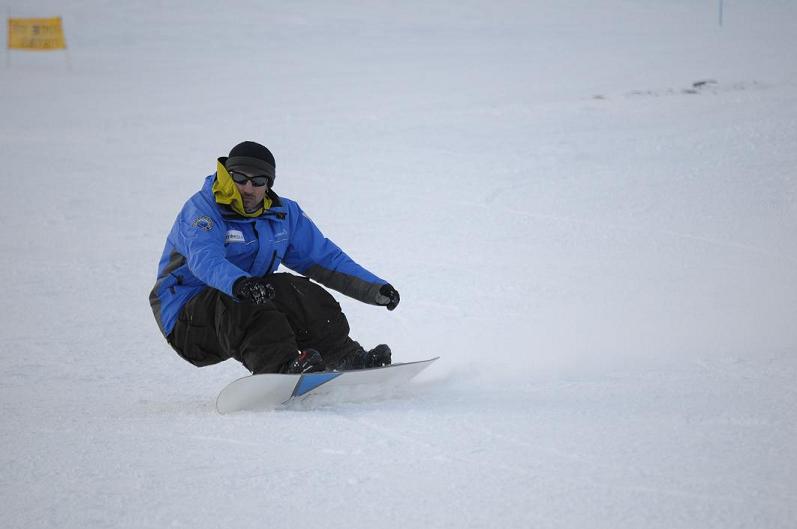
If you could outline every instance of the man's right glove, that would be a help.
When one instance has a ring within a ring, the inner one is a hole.
[[[240,301],[255,304],[263,304],[274,297],[275,293],[274,289],[270,283],[264,278],[260,277],[244,277],[237,279],[233,286],[233,295]]]

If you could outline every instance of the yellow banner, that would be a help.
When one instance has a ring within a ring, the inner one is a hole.
[[[22,49],[40,51],[66,49],[65,39],[60,16],[53,18],[8,18],[8,49]]]

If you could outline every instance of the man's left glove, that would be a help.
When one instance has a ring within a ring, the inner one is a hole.
[[[274,298],[275,292],[273,287],[265,278],[259,277],[244,277],[237,279],[233,286],[233,293],[239,301],[255,304],[264,304],[269,300]]]
[[[380,294],[383,298],[379,300],[379,304],[386,307],[389,311],[395,310],[400,301],[400,297],[398,292],[389,284],[384,284],[380,289]]]

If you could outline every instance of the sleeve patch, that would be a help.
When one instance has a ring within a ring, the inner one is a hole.
[[[193,227],[200,229],[204,231],[209,231],[213,228],[214,224],[213,220],[207,216],[201,216],[194,219],[192,223]]]

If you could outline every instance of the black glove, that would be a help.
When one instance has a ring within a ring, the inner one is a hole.
[[[389,284],[384,284],[380,289],[380,295],[387,299],[380,300],[379,304],[385,306],[390,311],[394,310],[400,302],[400,297],[398,292]]]
[[[265,278],[259,277],[241,277],[233,284],[233,294],[239,301],[255,304],[263,304],[274,297],[275,293],[274,289]]]

